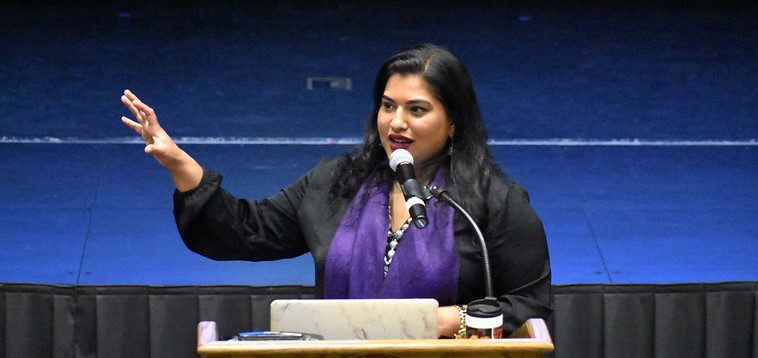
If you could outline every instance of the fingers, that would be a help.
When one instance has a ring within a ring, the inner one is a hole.
[[[126,89],[123,96],[122,95],[121,100],[134,115],[139,123],[133,121],[125,117],[121,118],[123,122],[139,133],[140,133],[145,142],[150,147],[146,147],[145,150],[148,154],[153,151],[152,143],[153,145],[155,142],[155,138],[161,134],[162,130],[158,124],[156,115],[154,110],[143,102],[135,95],[130,90]]]
[[[133,103],[140,111],[143,115],[143,119],[144,121],[143,125],[143,129],[151,136],[156,134],[158,126],[157,125],[157,120],[154,110],[140,101],[138,100],[133,102]]]
[[[129,90],[127,88],[124,92],[124,95],[131,101],[138,100],[140,99]]]
[[[126,117],[121,116],[121,119],[123,123],[140,134],[142,134],[142,126],[138,123]]]
[[[142,115],[138,109],[136,108],[132,102],[127,96],[123,95],[121,98],[122,103],[129,109],[139,122],[139,123],[144,124],[144,120]]]
[[[126,96],[129,101],[133,104],[139,103],[143,103],[134,93],[127,89],[125,90],[124,91],[124,96]],[[147,113],[141,110],[139,112],[140,116],[144,119],[146,119],[147,115]]]
[[[149,136],[147,134],[143,129],[142,125],[126,117],[121,116],[121,119],[124,124],[128,126],[140,135],[145,143],[150,144],[154,142],[152,138]]]
[[[136,100],[132,102],[135,107],[141,111],[145,115],[144,119],[149,120],[147,119],[154,120],[155,114],[154,110],[142,102],[138,100]]]

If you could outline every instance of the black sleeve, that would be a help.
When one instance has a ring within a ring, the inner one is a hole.
[[[259,201],[244,199],[237,199],[220,186],[222,179],[221,175],[215,171],[204,169],[201,182],[196,189],[183,193],[174,191],[174,215],[179,232],[186,246],[192,251],[215,260],[244,260],[257,261],[296,257],[309,251],[302,235],[298,223],[298,209],[302,198],[308,186],[312,171],[275,195]]]
[[[493,280],[493,290],[504,311],[503,336],[509,335],[523,324],[529,318],[548,318],[552,312],[551,275],[547,245],[542,222],[530,206],[527,192],[517,185],[511,184],[505,197],[505,203],[495,203],[489,207],[497,209],[490,213],[488,225],[488,242]],[[499,195],[499,200],[503,200],[503,195]]]

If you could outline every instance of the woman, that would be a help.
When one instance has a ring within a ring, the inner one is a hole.
[[[271,260],[293,257],[309,252],[314,256],[317,294],[325,298],[395,298],[428,297],[439,300],[439,334],[450,337],[461,332],[462,304],[484,297],[480,251],[473,232],[465,221],[448,206],[431,199],[427,207],[430,225],[422,230],[412,227],[402,192],[388,167],[388,157],[395,149],[406,149],[414,156],[416,175],[423,184],[433,183],[446,188],[471,213],[483,230],[490,252],[494,291],[504,311],[504,335],[509,334],[530,317],[546,317],[551,313],[550,270],[545,237],[541,222],[529,205],[526,191],[504,177],[494,163],[486,145],[486,135],[472,84],[462,63],[447,50],[433,45],[425,45],[396,54],[381,66],[375,80],[372,112],[366,124],[362,147],[339,158],[325,160],[299,180],[276,195],[260,201],[238,200],[220,187],[221,175],[203,168],[175,144],[158,123],[154,111],[127,90],[121,99],[138,121],[122,117],[122,122],[141,134],[146,144],[145,151],[170,171],[175,184],[174,211],[178,228],[186,245],[195,252],[216,260]]]

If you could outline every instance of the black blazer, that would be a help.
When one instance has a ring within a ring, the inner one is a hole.
[[[174,212],[177,226],[185,244],[190,250],[215,260],[239,260],[260,261],[295,257],[310,252],[314,258],[316,293],[322,296],[325,264],[328,250],[343,213],[350,204],[350,199],[333,197],[329,192],[330,179],[341,161],[329,158],[291,185],[273,196],[259,201],[235,198],[220,186],[222,179],[220,174],[211,170],[204,170],[201,182],[197,188],[185,193],[174,192]],[[504,334],[508,334],[520,326],[526,319],[536,317],[548,318],[552,311],[549,259],[544,231],[540,220],[530,207],[527,191],[495,173],[489,178],[487,201],[487,217],[482,226],[490,255],[494,292],[504,309]],[[484,297],[484,289],[479,246],[472,230],[456,216],[454,223],[454,233],[460,266],[457,304],[463,304]]]

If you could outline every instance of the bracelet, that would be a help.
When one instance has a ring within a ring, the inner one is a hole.
[[[457,339],[461,339],[466,338],[466,328],[467,330],[466,321],[466,313],[467,307],[466,305],[460,306],[462,305],[456,305],[457,310],[460,318],[460,325],[458,331],[455,333],[454,338]]]

